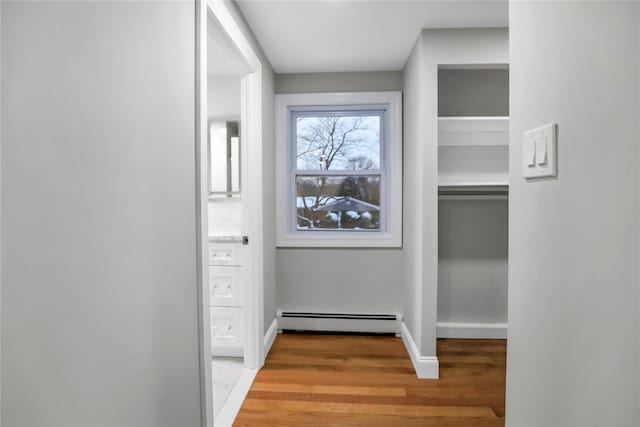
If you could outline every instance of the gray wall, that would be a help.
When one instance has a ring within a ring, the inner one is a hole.
[[[438,98],[438,108],[440,116],[509,116],[509,73],[507,69],[441,69],[438,74],[438,83],[439,87]]]
[[[421,183],[424,168],[422,162],[424,146],[422,143],[424,135],[423,117],[426,100],[422,95],[424,91],[423,64],[422,50],[423,38],[419,35],[403,70],[403,235],[404,257],[402,268],[404,279],[403,297],[402,301],[404,322],[419,350],[421,346],[422,308],[422,238],[422,200],[423,196]],[[436,155],[431,165],[435,167]]]
[[[301,309],[319,311],[402,312],[402,249],[346,249],[306,249],[278,249],[276,254],[277,304],[278,309],[292,310]],[[276,75],[275,84],[276,93],[334,92],[347,91],[402,91],[402,76],[400,72],[367,72],[365,73],[338,73],[290,74]]]
[[[2,5],[0,2],[0,333],[2,329],[2,277],[2,243],[1,245],[2,237],[2,199],[1,195],[2,181],[2,172],[1,161],[3,125],[2,124],[2,87],[2,55],[3,48],[2,35]],[[0,425],[2,425],[2,380],[2,353],[1,351],[2,343],[1,332],[0,334]]]
[[[402,249],[315,249],[277,249],[278,308],[286,310],[299,309],[314,311],[359,312],[371,313],[402,312],[401,306],[402,272]]]
[[[438,285],[438,322],[487,323],[507,323],[507,263],[508,241],[508,200],[440,200],[439,205],[439,224],[438,228],[439,246]]]
[[[402,90],[402,73],[395,71],[389,71],[387,72],[351,72],[317,73],[283,74],[277,74],[275,80],[275,89],[276,93],[312,93],[335,92],[374,91],[395,91]]]
[[[1,166],[2,226],[2,426],[78,425],[85,426],[195,426],[200,424],[196,268],[194,90],[194,3],[183,2],[2,2],[2,162]]]
[[[509,331],[507,373],[507,426],[636,426],[640,421],[638,370],[638,230],[639,62],[640,56],[638,3],[634,2],[510,2],[511,99],[511,179],[509,249]],[[558,123],[558,178],[526,183],[521,176],[521,144],[523,131],[554,121]],[[540,31],[540,22],[544,22],[544,31]]]
[[[276,317],[277,303],[276,259],[275,210],[275,142],[274,93],[274,74],[265,56],[263,62],[262,100],[263,104],[262,112],[263,128],[263,217],[264,271],[263,293],[264,303],[264,331],[266,332]]]

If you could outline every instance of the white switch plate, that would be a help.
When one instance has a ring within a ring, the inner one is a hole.
[[[542,127],[525,132],[523,138],[523,160],[522,164],[523,170],[523,177],[529,179],[529,178],[552,177],[557,176],[556,149],[556,124],[553,123]]]

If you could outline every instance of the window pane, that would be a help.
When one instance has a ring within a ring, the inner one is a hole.
[[[296,117],[296,154],[298,170],[347,170],[380,169],[380,139],[381,117],[378,113],[367,115],[324,115]]]
[[[297,230],[380,230],[380,176],[296,176],[296,198]]]

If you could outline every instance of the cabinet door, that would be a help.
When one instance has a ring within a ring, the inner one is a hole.
[[[240,307],[243,306],[244,282],[243,268],[230,266],[209,266],[210,306]]]
[[[244,344],[244,336],[243,309],[236,307],[211,307],[211,342],[213,355],[230,356],[242,356]]]
[[[243,260],[244,246],[240,243],[221,243],[209,242],[209,266],[243,266]]]

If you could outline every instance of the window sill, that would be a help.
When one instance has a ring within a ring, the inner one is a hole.
[[[319,232],[315,231],[312,235],[304,235],[304,232],[292,234],[288,234],[277,240],[277,247],[280,248],[402,248],[402,242],[401,238],[395,238],[389,233],[381,233],[377,232],[365,233],[360,232],[356,233],[342,232],[337,233],[328,231]]]

